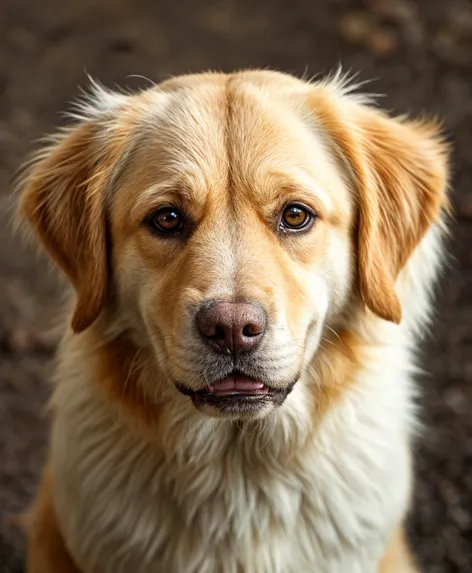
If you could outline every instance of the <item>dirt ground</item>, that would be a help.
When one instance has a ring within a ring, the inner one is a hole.
[[[376,79],[367,90],[387,94],[380,103],[399,112],[434,113],[445,119],[447,132],[454,145],[453,184],[457,217],[450,246],[450,263],[438,292],[438,316],[424,349],[423,363],[428,374],[421,379],[423,416],[427,429],[417,448],[417,479],[414,508],[410,520],[410,535],[414,550],[427,573],[472,573],[472,196],[469,182],[472,177],[472,4],[469,0],[363,0],[221,0],[217,2],[194,0],[97,0],[0,0],[0,573],[22,572],[22,544],[5,519],[8,513],[22,509],[32,497],[45,451],[47,421],[44,410],[56,339],[49,329],[54,325],[59,288],[42,259],[21,245],[8,226],[12,202],[10,178],[37,138],[63,120],[60,113],[86,82],[86,71],[111,87],[115,83],[137,88],[147,81],[129,76],[135,74],[157,81],[173,74],[210,68],[226,70],[250,66],[273,67],[298,74],[326,72],[339,63],[360,73],[360,79]]]

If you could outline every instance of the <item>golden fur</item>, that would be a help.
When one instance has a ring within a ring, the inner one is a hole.
[[[95,85],[91,97],[78,107],[75,124],[62,132],[33,161],[22,182],[20,212],[76,291],[70,327],[61,346],[52,406],[54,414],[50,461],[34,509],[28,561],[28,573],[75,573],[69,550],[83,573],[138,570],[142,573],[252,573],[405,573],[415,571],[401,529],[410,498],[409,444],[414,428],[411,381],[412,349],[429,312],[430,291],[440,260],[443,213],[447,212],[447,149],[435,124],[389,117],[349,91],[339,76],[313,84],[279,73],[255,70],[231,74],[203,74],[178,77],[136,95],[112,94]],[[194,331],[194,313],[207,300],[250,300],[264,307],[271,326],[249,367],[277,390],[297,382],[283,405],[267,405],[254,415],[226,416],[207,405],[197,412],[189,398],[177,392],[174,380],[197,392],[214,363]],[[153,234],[145,222],[162,205],[176,205],[189,219],[185,237],[168,239]],[[291,201],[309,206],[317,216],[309,233],[280,234],[276,218]]]

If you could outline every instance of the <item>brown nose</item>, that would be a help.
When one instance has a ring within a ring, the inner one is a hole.
[[[199,329],[204,338],[220,351],[236,355],[240,352],[252,350],[262,338],[266,329],[266,319],[264,311],[255,305],[247,303],[217,302],[208,307],[201,309],[196,316]]]

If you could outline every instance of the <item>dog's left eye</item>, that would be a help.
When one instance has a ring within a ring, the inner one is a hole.
[[[309,209],[299,204],[294,203],[287,206],[283,212],[280,221],[280,227],[281,231],[298,231],[307,229],[314,222],[314,214]]]
[[[179,211],[179,210],[173,207],[163,207],[152,214],[147,220],[152,229],[162,235],[175,235],[180,233],[183,229],[184,224],[183,221],[183,217]]]

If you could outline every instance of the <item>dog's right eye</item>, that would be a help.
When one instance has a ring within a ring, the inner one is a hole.
[[[183,229],[184,225],[183,217],[179,211],[179,210],[173,207],[162,207],[149,216],[146,221],[152,230],[162,235],[173,236],[181,233]]]

